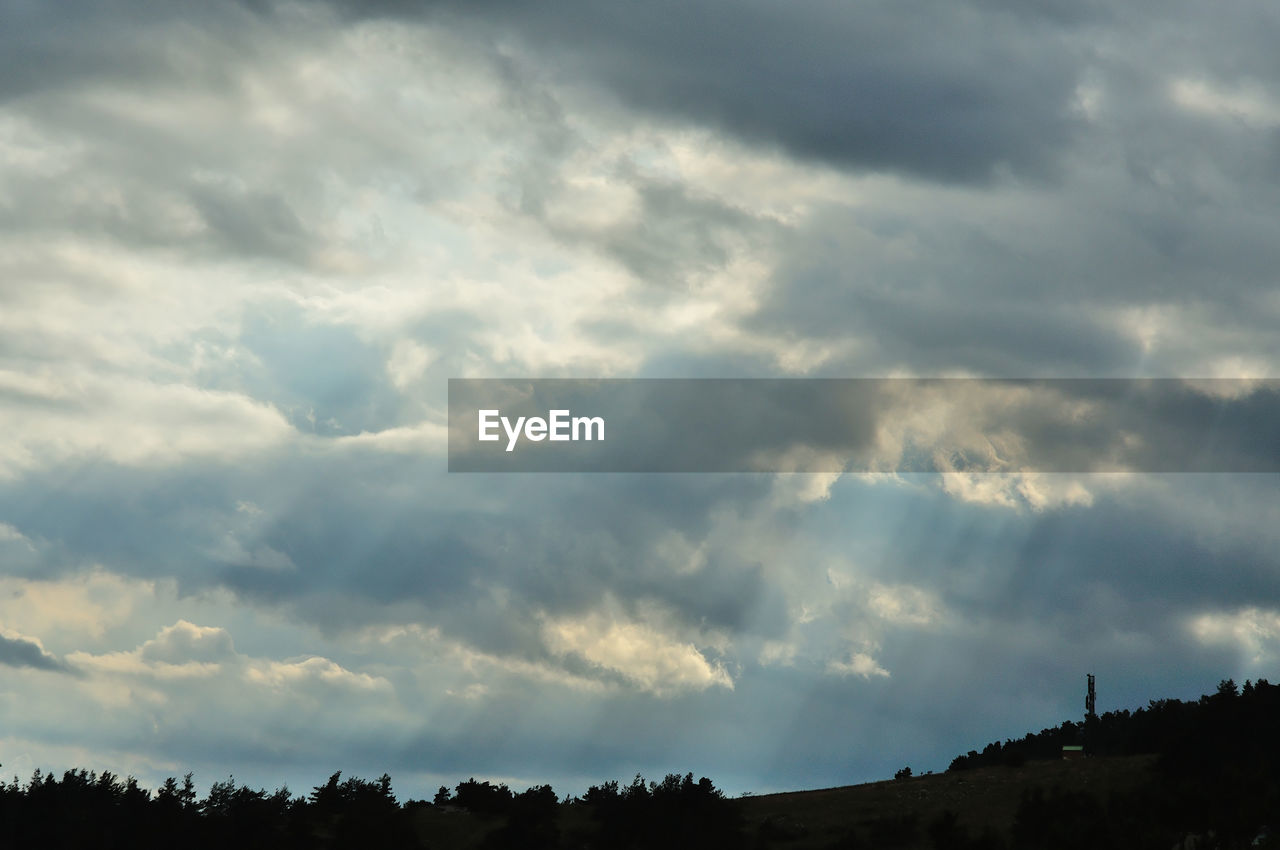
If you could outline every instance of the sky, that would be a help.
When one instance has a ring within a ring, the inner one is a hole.
[[[945,768],[956,754],[1082,716],[1086,673],[1097,674],[1100,712],[1211,692],[1223,677],[1280,679],[1280,482],[1275,474],[1024,473],[1020,474],[449,474],[446,464],[449,378],[711,378],[904,377],[1243,379],[1280,379],[1280,9],[1268,0],[1229,3],[964,0],[586,2],[0,0],[0,776],[79,767],[133,775],[152,788],[169,775],[305,792],[332,774],[390,775],[402,800],[473,777],[576,794],[603,780],[692,771],[734,794],[832,786]]]

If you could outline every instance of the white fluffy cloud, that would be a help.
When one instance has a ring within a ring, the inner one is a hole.
[[[733,681],[721,665],[710,661],[691,643],[682,641],[646,624],[615,620],[608,615],[596,613],[582,618],[564,618],[546,622],[543,635],[552,651],[561,654],[574,654],[593,664],[620,675],[630,684],[658,695],[684,690],[702,690],[715,686],[733,689]]]

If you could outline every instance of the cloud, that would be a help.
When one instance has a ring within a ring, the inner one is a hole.
[[[213,627],[201,627],[183,620],[162,630],[157,636],[140,646],[138,654],[143,661],[173,664],[182,664],[187,662],[214,663],[235,657],[234,646],[230,636],[224,629]]]
[[[1055,507],[1092,504],[1093,497],[1089,488],[1095,486],[1092,479],[1097,476],[1044,475],[1035,473],[994,475],[983,473],[948,472],[941,475],[941,485],[944,491],[959,499],[1017,509],[1024,507],[1039,511]]]
[[[73,673],[75,669],[45,651],[38,641],[22,637],[12,637],[0,634],[0,664],[12,667],[22,667],[52,672]]]
[[[892,623],[914,626],[923,626],[936,625],[944,616],[937,603],[926,590],[908,585],[895,586],[879,584],[874,584],[871,589],[868,597],[869,607],[875,614]]]
[[[949,181],[983,180],[1001,167],[1043,175],[1073,135],[1070,105],[1082,45],[1042,34],[1041,21],[995,7],[929,3],[919,13],[932,24],[925,30],[905,20],[891,3],[838,8],[823,4],[722,3],[705,0],[694,5],[662,3],[606,11],[590,3],[562,2],[529,7],[504,3],[480,5],[405,3],[379,6],[342,4],[351,15],[382,14],[408,17],[440,10],[498,38],[514,39],[557,74],[600,86],[629,107],[667,118],[711,127],[761,145],[780,146],[791,155],[856,169],[896,171]]]
[[[1190,630],[1197,640],[1210,645],[1222,645],[1239,650],[1251,671],[1264,671],[1270,667],[1276,656],[1277,641],[1280,641],[1280,612],[1251,606],[1234,612],[1212,612],[1199,614],[1190,620]]]
[[[457,475],[445,472],[446,378],[903,376],[1272,378],[1280,372],[1277,205],[1275,20],[1270,4],[1035,3],[649,3],[124,3],[8,4],[0,34],[0,589],[0,696],[23,707],[6,715],[6,768],[82,764],[157,780],[186,772],[307,788],[334,771],[403,774],[416,797],[480,772],[578,791],[607,777],[697,768],[736,790],[809,787],[885,777],[906,762],[938,768],[969,747],[1078,716],[1083,671],[1098,672],[1102,708],[1194,694],[1273,660],[1279,543],[1274,475],[987,475],[1020,454],[1141,464],[1192,457],[1194,428],[1229,410],[1251,414],[1214,432],[1224,453],[1248,467],[1274,419],[1266,398],[1189,382],[1149,395],[1159,425],[1134,444],[1125,406],[1087,392],[1016,392],[970,399],[908,398],[879,419],[855,414],[783,451],[797,469],[820,469],[852,435],[887,463],[919,444],[946,446],[947,475]]]
[[[0,475],[17,475],[32,467],[100,457],[122,464],[162,464],[188,457],[234,457],[261,451],[285,441],[292,431],[277,410],[243,395],[176,384],[156,384],[149,381],[118,377],[109,382],[93,375],[43,376],[38,378],[0,373],[0,393],[8,389],[10,401],[0,413],[0,422],[11,436],[0,454]]]
[[[1264,92],[1246,89],[1238,91],[1222,90],[1203,80],[1182,78],[1174,81],[1170,87],[1171,97],[1177,105],[1186,109],[1211,116],[1241,121],[1251,126],[1265,128],[1280,125],[1280,107]]]
[[[873,677],[890,677],[889,671],[880,666],[871,655],[861,652],[851,653],[848,660],[833,660],[828,665],[828,670],[833,673],[844,675],[856,675],[865,679]]]
[[[125,708],[140,698],[129,694],[130,683],[139,687],[141,703],[152,706],[171,705],[176,709],[175,725],[205,715],[202,700],[239,715],[269,706],[273,715],[289,703],[314,705],[317,700],[330,699],[333,705],[325,711],[338,711],[343,703],[360,702],[366,694],[384,695],[391,690],[390,683],[381,677],[349,670],[328,658],[313,656],[280,659],[247,656],[236,651],[230,634],[221,627],[200,626],[180,619],[134,649],[97,654],[84,652],[72,653],[78,665],[93,677],[86,687],[92,696],[113,708]]]
[[[733,689],[733,681],[722,667],[711,662],[691,644],[683,643],[641,623],[617,622],[597,614],[586,618],[549,621],[544,625],[544,635],[552,652],[577,655],[591,663],[617,673],[640,688],[659,695],[684,689],[702,690],[715,685]]]

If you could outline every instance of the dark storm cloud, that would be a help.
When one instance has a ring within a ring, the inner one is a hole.
[[[751,497],[760,483],[705,480],[612,482],[601,479],[528,481],[508,492],[512,500],[499,518],[469,502],[483,502],[488,486],[439,481],[437,469],[401,465],[401,472],[364,470],[340,492],[322,491],[298,501],[261,532],[260,542],[287,555],[298,570],[274,573],[245,567],[228,567],[220,579],[244,596],[287,606],[327,628],[338,630],[408,614],[439,626],[449,636],[492,654],[544,658],[538,616],[577,616],[593,610],[609,597],[630,614],[643,602],[657,602],[684,624],[743,632],[776,633],[785,617],[776,589],[765,581],[758,565],[720,556],[692,575],[664,554],[660,546],[674,534],[696,542],[706,533],[709,512]],[[395,502],[389,480],[402,480],[416,468],[420,472],[419,487],[448,486],[452,508],[419,508]]]
[[[1173,658],[1192,654],[1209,658],[1185,628],[1189,619],[1206,612],[1236,611],[1253,605],[1269,610],[1280,607],[1280,558],[1269,533],[1238,535],[1223,529],[1227,516],[1250,525],[1276,500],[1280,485],[1274,475],[1242,476],[1194,474],[1154,477],[1170,498],[1168,502],[1140,489],[1101,490],[1090,503],[1020,514],[924,491],[893,493],[837,495],[812,514],[815,524],[802,532],[818,542],[818,555],[836,540],[836,552],[850,552],[864,579],[892,584],[900,582],[929,589],[974,641],[1014,634],[1032,642],[1022,648],[1030,657],[1068,646],[1074,654],[1131,669],[1144,656],[1172,675],[1176,660],[1156,660],[1165,645],[1183,648]],[[894,671],[904,666],[893,657],[924,637],[914,634],[902,642],[887,640],[881,661]],[[1100,484],[1085,478],[1086,487]]]
[[[868,340],[855,355],[823,365],[830,374],[874,374],[903,367],[922,375],[963,369],[996,376],[1205,374],[1201,352],[1229,353],[1271,361],[1280,356],[1269,299],[1280,254],[1280,227],[1267,211],[1280,201],[1280,182],[1218,173],[1200,160],[1222,147],[1190,138],[1165,116],[1163,138],[1170,160],[1160,167],[1170,185],[1159,189],[1141,185],[1105,148],[1140,143],[1147,129],[1099,145],[1098,169],[1119,171],[1098,187],[1082,186],[1049,198],[972,196],[970,204],[909,204],[896,209],[827,207],[788,245],[769,292],[745,326],[757,332],[830,340]],[[1170,324],[1152,324],[1154,355],[1144,344],[1140,319],[1148,307],[1157,320],[1167,309]],[[1185,186],[1209,168],[1213,189]]]
[[[22,0],[6,0],[0,4],[0,46],[0,100],[10,100],[86,84],[127,81],[134,84],[181,79],[227,80],[225,59],[237,50],[234,38],[205,41],[205,46],[218,49],[200,53],[164,49],[173,35],[168,27],[197,25],[211,35],[229,36],[253,20],[246,7],[257,4],[230,2],[157,2],[153,0],[116,0],[104,4],[79,0],[52,5]]]
[[[413,16],[437,11],[518,39],[569,80],[601,84],[631,106],[684,121],[715,127],[754,143],[778,146],[799,157],[855,169],[903,172],[948,181],[985,180],[1001,167],[1032,174],[1048,173],[1074,133],[1071,101],[1077,80],[1079,52],[1048,25],[1065,26],[1064,19],[1017,13],[999,7],[935,2],[858,4],[737,2],[605,4],[587,2],[462,4],[422,2],[341,4],[351,15]]]
[[[768,491],[768,480],[710,476],[671,479],[529,478],[508,491],[501,512],[493,512],[491,480],[444,475],[439,458],[413,458],[357,451],[318,465],[308,456],[278,458],[254,470],[205,467],[167,473],[85,465],[54,477],[75,479],[74,487],[31,480],[20,488],[0,487],[0,513],[41,544],[39,555],[7,563],[11,574],[48,579],[99,563],[118,573],[145,578],[173,577],[183,595],[223,586],[250,602],[285,611],[331,635],[376,624],[418,622],[439,627],[446,637],[491,654],[550,661],[541,636],[541,617],[582,616],[610,599],[631,616],[645,604],[657,604],[683,626],[773,636],[784,628],[787,615],[780,590],[766,578],[758,562],[718,553],[692,574],[662,548],[674,538],[695,547],[710,533],[712,512],[748,506]],[[58,511],[41,510],[56,500]]]
[[[1194,21],[1205,37],[1178,46],[1182,64],[1205,69],[1221,80],[1275,79],[1277,69],[1266,33],[1277,25],[1266,4],[1246,4],[1225,15],[1190,6],[1153,19],[1142,5],[979,2],[770,3],[710,0],[694,3],[601,4],[579,0],[532,4],[504,2],[462,3],[432,0],[368,3],[336,1],[329,4],[354,17],[430,18],[528,49],[563,82],[601,86],[632,107],[721,130],[751,142],[778,146],[796,156],[859,170],[899,172],[947,181],[982,181],[1002,169],[1038,176],[1058,171],[1061,156],[1088,129],[1075,103],[1086,69],[1153,59],[1177,70],[1168,52],[1178,37],[1177,23]],[[278,22],[290,16],[269,3],[159,4],[139,1],[111,4],[6,4],[9,73],[2,75],[14,96],[86,80],[216,76],[223,62],[203,66],[189,53],[166,55],[151,49],[157,27],[195,20],[211,32],[244,30],[257,21]],[[1118,54],[1110,49],[1116,39],[1142,43],[1145,49]],[[1130,85],[1150,85],[1159,78],[1147,72],[1126,75]]]
[[[11,638],[0,635],[0,664],[12,667],[23,667],[61,673],[75,673],[74,669],[52,655],[46,652],[36,643],[20,638]]]

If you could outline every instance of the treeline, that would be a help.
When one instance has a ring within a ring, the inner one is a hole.
[[[638,774],[627,787],[611,781],[591,788],[583,797],[560,802],[549,784],[515,793],[506,786],[468,779],[452,791],[442,786],[431,802],[415,800],[397,804],[388,775],[369,781],[336,773],[306,796],[294,796],[286,787],[270,792],[237,785],[233,779],[213,783],[206,798],[198,799],[190,773],[181,782],[171,777],[153,792],[140,786],[134,778],[79,770],[66,770],[61,777],[37,770],[27,783],[0,784],[0,847],[82,848],[156,850],[173,847],[254,850],[258,848],[412,848],[433,846],[432,827],[440,827],[458,843],[487,850],[575,848],[734,848],[742,843],[737,811],[709,779],[670,774],[660,782],[647,782]],[[436,814],[424,826],[423,813]]]
[[[505,786],[470,780],[459,784],[454,795],[442,786],[432,802],[443,810],[458,808],[499,823],[481,842],[482,848],[526,848],[540,850],[563,847],[638,850],[649,848],[735,848],[743,842],[739,811],[706,776],[694,781],[692,772],[684,775],[669,774],[660,782],[647,782],[638,773],[626,787],[614,780],[589,788],[584,796],[558,803],[551,786],[538,786],[517,795]]]
[[[739,812],[705,776],[695,783],[691,773],[681,777],[676,774],[668,774],[661,783],[650,783],[647,787],[639,774],[623,789],[614,781],[590,788],[581,802],[597,827],[588,846],[595,848],[682,848],[735,848],[742,844],[742,827]]]
[[[390,776],[384,775],[374,782],[352,777],[341,782],[337,772],[307,797],[293,796],[286,787],[270,792],[237,785],[233,779],[213,783],[205,799],[198,799],[189,773],[181,783],[169,777],[155,793],[140,786],[133,777],[122,778],[108,771],[100,773],[72,769],[58,776],[37,770],[24,786],[16,779],[0,788],[0,846],[55,848],[173,848],[282,848],[417,847],[407,810],[399,805],[392,792]]]
[[[1091,756],[1152,754],[1157,757],[1148,782],[1134,790],[1103,796],[1085,791],[1029,789],[1019,807],[1011,838],[1012,846],[1029,850],[1088,847],[1164,850],[1195,835],[1197,848],[1280,846],[1280,838],[1269,833],[1280,828],[1280,687],[1261,680],[1239,687],[1230,679],[1220,682],[1216,692],[1193,701],[1154,700],[1144,709],[1109,712],[1079,724],[1071,722],[963,755],[952,761],[951,772],[997,765],[1017,766],[1029,759],[1060,758],[1062,745],[1083,744]]]

